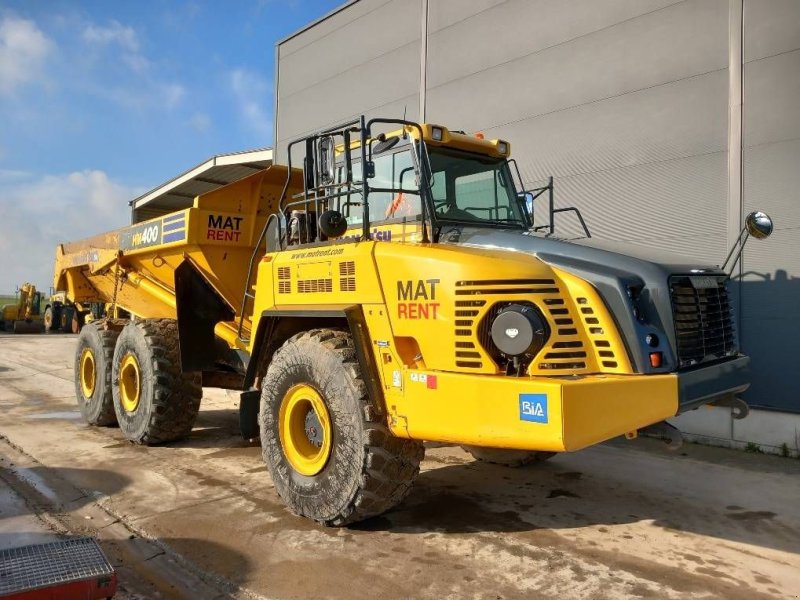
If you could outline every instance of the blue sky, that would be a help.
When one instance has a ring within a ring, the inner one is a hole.
[[[46,290],[50,286],[56,242],[76,239],[123,225],[129,220],[128,200],[215,154],[271,146],[274,45],[280,39],[340,5],[343,0],[275,0],[216,2],[172,2],[165,0],[141,0],[136,2],[13,0],[0,5],[0,293],[11,291],[26,279]]]

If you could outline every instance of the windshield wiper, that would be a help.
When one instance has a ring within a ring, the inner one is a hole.
[[[482,226],[495,227],[504,227],[511,224],[515,225],[520,228],[526,228],[525,224],[518,220],[504,219],[485,220],[481,219],[464,219],[445,217],[437,215],[437,222],[455,223],[474,226],[478,227]]]

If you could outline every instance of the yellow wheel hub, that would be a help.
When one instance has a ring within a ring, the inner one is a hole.
[[[298,384],[289,389],[282,400],[279,413],[279,433],[281,445],[285,456],[294,470],[303,475],[312,476],[321,472],[330,458],[332,443],[332,429],[328,411],[319,393],[313,388],[305,384]]]
[[[79,364],[80,366],[79,378],[82,392],[85,398],[91,398],[94,393],[96,385],[96,365],[93,353],[91,349],[86,346],[81,353]]]
[[[129,353],[123,357],[120,367],[119,386],[120,397],[122,406],[127,412],[134,412],[137,408],[139,404],[141,392],[141,382],[139,366],[137,359],[133,354]]]

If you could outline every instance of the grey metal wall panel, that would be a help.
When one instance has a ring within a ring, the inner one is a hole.
[[[727,68],[727,1],[694,0],[672,5],[541,49],[535,46],[533,52],[498,44],[489,52],[491,63],[478,70],[473,68],[474,39],[481,39],[482,24],[472,22],[488,17],[500,9],[480,13],[478,17],[460,22],[461,35],[454,39],[449,35],[452,28],[429,36],[428,106],[432,111],[439,107],[449,110],[450,123],[468,118],[470,109],[480,115],[468,126],[480,128],[516,121],[700,74]],[[561,38],[572,34],[567,13],[558,21],[567,32]],[[471,102],[453,104],[452,99],[474,97]],[[538,39],[534,31],[529,39]]]
[[[710,264],[719,264],[726,254],[726,221],[722,213],[727,183],[727,152],[721,152],[567,176],[556,179],[556,206],[578,205],[594,237],[630,242],[634,246],[660,249]],[[578,237],[581,232],[577,219],[566,212],[557,216],[557,232],[568,237]],[[539,208],[543,223],[548,222],[543,202]]]
[[[766,143],[800,138],[800,48],[793,51],[746,63],[744,67],[744,116],[743,131],[745,147],[751,147]],[[800,44],[800,35],[796,43]]]
[[[797,49],[800,38],[800,2],[796,0],[744,0],[744,61],[748,62],[762,58]]]
[[[419,51],[417,47],[407,45],[351,70],[339,74],[334,81],[328,80],[311,85],[302,91],[285,98],[278,98],[281,122],[278,133],[283,140],[320,127],[351,114],[387,105],[400,98],[418,94],[419,66]],[[417,105],[408,108],[415,117]]]
[[[276,152],[279,160],[284,159],[286,142],[300,135],[364,113],[402,117],[405,108],[410,119],[418,117],[420,56],[421,4],[404,0],[363,0],[338,12],[311,29],[280,44],[278,48],[278,88],[276,92]]]
[[[557,204],[580,206],[597,237],[641,241],[715,262],[724,258],[726,244],[728,52],[728,0],[691,0],[684,2],[603,2],[603,10],[591,10],[582,2],[505,2],[430,35],[427,104],[427,119],[509,140],[526,184],[542,183],[549,174],[555,176]],[[577,234],[577,221],[566,216],[558,220],[565,233]],[[502,31],[512,43],[498,45],[496,36],[484,34],[488,31]],[[617,222],[621,214],[628,215],[623,232]],[[686,214],[697,220],[687,229]]]
[[[800,413],[800,385],[792,375],[796,370],[796,361],[792,355],[792,344],[800,335],[800,177],[800,34],[800,2],[781,0],[744,0],[744,37],[743,202],[745,212],[762,208],[775,219],[776,231],[765,243],[749,242],[744,258],[741,291],[742,319],[742,344],[752,357],[754,371],[759,374],[745,397],[753,404]]]
[[[430,3],[429,87],[437,85],[512,61],[517,60],[576,41],[584,36],[596,34],[608,28],[615,28],[628,21],[673,4],[680,0],[565,0],[510,0],[487,7],[487,2],[465,2],[461,0],[436,0]],[[509,83],[521,83],[525,92],[531,83],[525,69],[511,64],[512,69],[518,69]],[[623,33],[613,45],[628,42]],[[572,55],[570,62],[580,55]]]
[[[726,70],[713,73],[666,84],[605,100],[546,114],[508,125],[486,129],[484,133],[491,138],[508,139],[526,182],[540,181],[552,174],[556,179],[572,174],[606,170],[726,151],[727,116],[725,106],[728,82]]]

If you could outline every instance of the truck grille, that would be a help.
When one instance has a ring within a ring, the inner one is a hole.
[[[736,353],[736,342],[731,313],[724,277],[692,276],[670,277],[670,285],[679,367],[687,367],[724,358]]]

